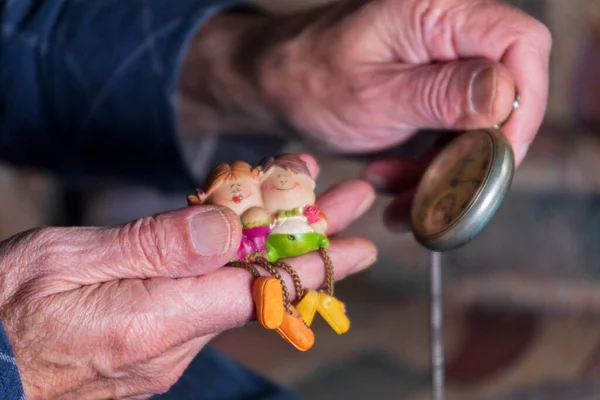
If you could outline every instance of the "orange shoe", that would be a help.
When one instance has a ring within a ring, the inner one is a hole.
[[[317,307],[317,311],[321,316],[338,335],[346,333],[350,327],[350,321],[346,315],[345,305],[333,296],[330,296],[323,292],[320,292]]]
[[[306,325],[310,327],[312,323],[317,310],[317,304],[319,296],[318,292],[313,290],[309,290],[303,297],[295,306],[298,311],[301,315]]]
[[[285,312],[284,309],[283,292],[281,284],[277,279],[270,277],[259,277],[254,282],[252,288],[252,296],[255,306],[258,321],[266,329],[273,330],[279,327],[283,321]]]
[[[305,323],[300,314],[295,307],[291,306],[291,314],[284,312],[283,322],[276,330],[280,335],[284,339],[299,351],[308,351],[314,344],[315,339],[314,337],[314,333]]]

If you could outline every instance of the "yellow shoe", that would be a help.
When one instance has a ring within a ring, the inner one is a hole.
[[[298,311],[301,315],[306,325],[310,327],[312,323],[317,310],[317,304],[319,296],[318,292],[313,290],[309,290],[304,296],[295,306]]]
[[[350,321],[346,315],[345,305],[334,297],[330,296],[323,292],[320,291],[317,306],[317,311],[321,316],[338,335],[346,333],[350,327]]]
[[[284,339],[299,351],[308,351],[314,344],[315,338],[314,333],[304,322],[299,312],[291,305],[291,314],[284,312],[283,322],[276,330],[280,335]]]
[[[277,279],[269,277],[259,277],[254,282],[252,288],[252,297],[254,301],[258,321],[266,329],[273,330],[277,328],[282,324],[285,312],[284,309],[283,292],[281,284]]]

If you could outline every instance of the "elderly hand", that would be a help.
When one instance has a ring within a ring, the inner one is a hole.
[[[519,163],[541,123],[547,102],[548,70],[551,36],[544,25],[516,8],[498,2],[485,0],[351,0],[339,2],[305,14],[277,19],[264,29],[271,33],[258,65],[259,77],[270,104],[297,130],[334,150],[352,153],[383,149],[405,140],[419,129],[466,129],[492,126],[506,119],[512,107],[515,84],[521,94],[521,108],[506,127],[505,132],[514,145]]]
[[[551,37],[547,28],[540,22],[511,6],[491,0],[344,0],[315,9],[285,16],[269,17],[219,16],[207,28],[198,48],[204,50],[209,63],[220,63],[221,68],[204,66],[200,71],[218,71],[195,86],[185,86],[199,98],[208,98],[228,112],[225,119],[232,124],[253,120],[279,131],[291,130],[324,149],[340,153],[362,153],[385,149],[404,141],[421,129],[457,130],[487,127],[503,122],[510,114],[517,87],[520,94],[520,107],[503,129],[514,147],[518,165],[522,160],[542,121],[547,103],[549,54],[551,49]],[[367,168],[366,177],[380,189],[400,195],[387,219],[393,224],[404,219],[398,212],[411,198],[410,191],[430,157],[430,153],[422,160],[378,160]],[[215,55],[209,51],[219,43],[229,45],[232,50]],[[188,63],[188,77],[194,74],[194,63]],[[215,121],[202,113],[202,121]]]
[[[195,206],[138,220],[122,226],[108,228],[43,228],[24,233],[0,244],[0,315],[13,349],[28,399],[69,398],[119,398],[150,395],[166,391],[179,377],[200,349],[219,332],[245,324],[253,315],[253,304],[249,290],[251,277],[244,269],[220,268],[235,254],[241,238],[240,218],[228,209],[210,206]],[[370,206],[374,197],[372,188],[362,181],[349,181],[332,188],[319,198],[319,203],[330,218],[329,234],[341,230]],[[376,259],[376,250],[370,242],[355,237],[331,240],[330,254],[336,267],[338,279],[368,267]],[[324,283],[324,269],[319,255],[311,254],[290,261],[307,287],[316,288]],[[305,156],[313,173],[319,170],[313,159]]]

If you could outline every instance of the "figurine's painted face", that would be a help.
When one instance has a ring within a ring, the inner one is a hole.
[[[236,179],[224,181],[217,187],[212,192],[207,199],[207,203],[225,206],[230,208],[239,215],[251,207],[263,207],[260,183],[257,178],[242,176]]]
[[[212,204],[224,206],[231,209],[239,215],[251,207],[262,207],[263,205],[260,184],[259,170],[253,168],[247,163],[241,161],[237,161],[231,164],[221,164],[214,168],[207,177],[205,191],[198,191],[197,194],[188,196],[188,204]]]
[[[314,204],[315,202],[315,183],[313,179],[305,173],[296,173],[290,170],[277,165],[273,165],[265,173],[262,180],[261,189],[265,208],[273,214],[279,210],[296,208]]]

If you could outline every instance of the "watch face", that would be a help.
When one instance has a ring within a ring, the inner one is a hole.
[[[449,227],[463,216],[477,196],[489,172],[494,150],[494,143],[488,132],[484,130],[466,132],[447,146],[436,158],[428,168],[422,179],[414,199],[412,212],[413,228],[422,235],[429,236],[438,234]]]

